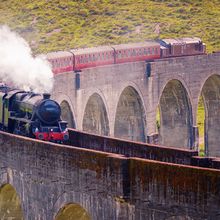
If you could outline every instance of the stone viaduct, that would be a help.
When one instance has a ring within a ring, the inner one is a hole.
[[[220,136],[220,53],[213,53],[213,54],[165,59],[149,62],[138,62],[99,67],[84,70],[80,72],[71,72],[58,75],[55,78],[55,85],[52,94],[55,99],[60,103],[63,111],[63,118],[69,122],[69,126],[77,129],[104,135],[124,138],[131,140],[152,143],[158,143],[164,145],[194,149],[198,148],[198,136],[197,113],[199,98],[202,96],[205,109],[205,133],[204,138],[206,155],[213,156],[220,156],[220,148],[219,148]],[[158,124],[157,121],[157,114],[161,116]]]
[[[75,147],[51,143],[0,132],[0,219],[5,220],[15,219],[20,220],[107,220],[186,220],[219,219],[220,195],[220,170],[216,169],[220,167],[220,161],[213,159],[198,157],[196,151],[163,147],[141,143],[121,140],[84,133],[78,131],[70,130],[71,142]],[[120,153],[111,153],[119,150]],[[82,149],[86,147],[91,149]]]

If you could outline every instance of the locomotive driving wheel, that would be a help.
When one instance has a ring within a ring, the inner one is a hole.
[[[14,130],[13,133],[16,134],[24,136],[29,136],[29,132],[27,131],[29,131],[29,127],[27,123],[19,121],[16,121],[14,126]]]

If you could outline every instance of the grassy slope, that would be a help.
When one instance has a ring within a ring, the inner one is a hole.
[[[18,32],[29,41],[34,51],[38,53],[54,50],[109,44],[139,41],[147,39],[170,37],[195,36],[201,37],[207,44],[208,50],[211,51],[215,48],[220,49],[220,0],[120,0],[81,0],[76,1],[66,0],[35,0],[31,1],[27,0],[0,0],[0,24],[8,24],[10,27]]]

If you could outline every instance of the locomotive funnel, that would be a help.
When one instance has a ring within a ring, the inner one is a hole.
[[[49,93],[43,93],[43,99],[50,99],[51,94]]]

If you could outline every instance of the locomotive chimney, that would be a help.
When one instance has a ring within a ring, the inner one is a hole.
[[[50,95],[51,97],[50,93],[43,93],[43,99],[50,99]]]

